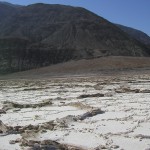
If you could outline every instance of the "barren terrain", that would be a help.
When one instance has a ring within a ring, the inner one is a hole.
[[[27,79],[1,80],[0,83],[0,150],[41,149],[57,149],[72,150],[70,149],[97,150],[104,149],[111,150],[116,149],[121,150],[145,150],[150,148],[150,105],[149,101],[150,95],[150,77],[148,73],[141,72],[141,74],[134,74],[116,75],[76,77],[61,78],[37,79],[33,80]]]
[[[132,57],[114,56],[110,56],[108,57],[103,57],[91,59],[81,59],[83,60],[70,61],[45,67],[20,72],[2,76],[0,76],[0,79],[48,79],[54,77],[54,78],[58,77],[62,78],[63,76],[64,78],[72,76],[77,76],[75,77],[83,76],[87,77],[88,76],[103,76],[107,75],[109,76],[131,74],[149,74],[150,70],[150,57]]]

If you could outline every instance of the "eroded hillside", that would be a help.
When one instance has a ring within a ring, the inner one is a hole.
[[[0,62],[1,66],[0,69],[0,73],[6,73],[25,70],[46,66],[71,60],[83,59],[114,55],[117,56],[149,56],[150,52],[148,48],[144,45],[130,37],[130,36],[111,23],[105,19],[83,8],[60,5],[36,4],[31,5],[27,6],[20,6],[12,5],[5,3],[0,3]]]

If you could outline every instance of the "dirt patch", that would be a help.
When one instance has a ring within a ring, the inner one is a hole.
[[[145,135],[139,134],[134,137],[138,138],[145,139],[150,139],[150,136],[149,135]]]
[[[92,109],[92,110],[83,114],[84,115],[74,116],[70,115],[60,119],[57,119],[56,121],[59,127],[66,128],[67,128],[69,123],[78,121],[79,120],[83,120],[89,117],[92,117],[99,114],[103,114],[105,112],[98,108],[95,109]]]
[[[2,109],[4,111],[6,111],[10,109],[17,108],[29,108],[44,107],[45,106],[52,105],[51,99],[47,100],[46,100],[40,103],[34,104],[20,104],[16,102],[11,102],[7,101],[3,102],[3,106],[4,105]]]
[[[20,145],[23,149],[26,148],[29,150],[82,150],[84,149],[73,146],[65,144],[61,144],[55,141],[49,140],[44,140],[40,141],[36,140],[29,140],[23,137],[24,138],[19,139],[21,138],[19,138],[15,140],[10,140],[9,143],[12,144],[20,143]]]
[[[83,120],[89,117],[92,117],[99,114],[103,114],[105,112],[98,108],[94,108],[96,109],[92,109],[92,110],[85,113],[81,115],[77,116],[69,115],[63,118],[59,119],[56,120],[57,123],[59,123],[59,125],[63,125],[63,127],[68,127],[68,125],[70,122],[74,122],[79,120]]]
[[[6,111],[2,109],[0,109],[0,114],[6,114]]]
[[[75,107],[82,109],[91,109],[92,107],[88,105],[86,105],[80,102],[73,102],[69,104],[67,104],[67,105]]]
[[[125,88],[120,88],[115,90],[116,93],[130,93],[128,92],[136,93],[140,93],[140,89],[132,89],[128,87],[123,87]]]
[[[99,83],[93,86],[95,90],[102,90],[104,86],[104,83]],[[105,84],[107,84],[106,82]]]
[[[76,122],[78,118],[75,116],[69,115],[65,117],[60,119],[56,119],[56,121],[59,127],[63,128],[67,128],[69,123],[74,122]]]
[[[136,93],[150,93],[150,90],[146,89],[143,90],[139,89],[132,89],[128,87],[120,87],[120,88],[115,90],[116,93],[131,93],[129,92]]]
[[[104,97],[104,94],[98,93],[94,94],[85,94],[81,95],[78,97],[79,99],[92,97]]]
[[[144,90],[140,90],[140,93],[150,93],[150,90],[146,89]]]
[[[50,88],[48,87],[37,87],[33,88],[26,88],[22,90],[24,91],[30,91],[43,90]]]
[[[82,115],[78,116],[78,120],[83,120],[89,117],[92,117],[99,114],[103,114],[105,112],[98,108],[95,109],[92,109],[92,110]]]
[[[33,125],[29,124],[31,125],[21,126],[15,126],[13,127],[5,125],[1,120],[0,123],[0,133],[5,134],[23,134],[23,136],[27,136],[26,135],[28,136],[29,133],[36,133],[40,131],[47,130],[53,130],[55,126],[56,125],[52,122],[54,121],[47,122],[40,125]]]
[[[0,120],[0,132],[1,134],[6,133],[10,130],[12,129],[10,127],[6,125]]]
[[[140,75],[142,73],[140,72],[145,72],[146,74],[150,72],[149,70],[150,66],[150,61],[149,57],[136,57],[118,56],[109,56],[111,57],[106,57],[90,59],[87,60],[85,59],[75,61],[71,61],[50,66],[37,69],[33,69],[28,71],[18,72],[20,73],[15,73],[5,76],[0,77],[2,79],[14,78],[16,79],[20,78],[21,79],[29,78],[31,79],[40,78],[59,77],[73,76],[77,75],[86,76],[92,74],[104,75],[104,76],[108,75],[112,76],[113,75],[120,74],[124,71],[125,75],[126,73],[130,73],[132,72],[137,74],[137,71]]]
[[[78,148],[74,146],[63,144],[61,144],[55,141],[49,140],[37,141],[31,140],[27,140],[23,139],[21,142],[21,146],[28,147],[30,147],[30,150],[83,150],[82,148]]]

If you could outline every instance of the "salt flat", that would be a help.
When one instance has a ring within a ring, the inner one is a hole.
[[[99,76],[89,77],[83,77],[61,78],[29,80],[1,80],[0,85],[0,150],[39,149],[76,149],[91,150],[106,149],[111,150],[116,149],[121,150],[143,150],[150,149],[150,75],[131,75],[133,76],[97,77]]]

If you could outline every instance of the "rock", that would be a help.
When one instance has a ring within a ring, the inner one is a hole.
[[[93,109],[90,111],[85,113],[85,114],[78,116],[78,117],[79,120],[83,120],[89,117],[92,117],[98,114],[101,114],[105,112],[98,108],[95,109]]]
[[[140,93],[140,89],[131,89],[128,87],[121,88],[123,87],[120,88],[115,90],[116,93],[130,93],[128,92]]]
[[[15,126],[14,128],[13,126],[13,131],[18,131],[19,133],[19,129],[20,131],[21,126]]]
[[[42,132],[40,133],[46,133],[48,131],[44,129],[40,131]]]
[[[139,134],[135,136],[136,138],[145,139],[150,139],[150,135],[145,135]]]
[[[72,102],[68,104],[71,106],[76,107],[82,109],[91,109],[91,106],[83,104],[82,102]]]
[[[19,132],[22,133],[24,132],[24,128],[22,126],[20,129],[19,127]]]
[[[33,150],[40,150],[40,144],[39,143],[35,143],[33,147]]]
[[[21,142],[21,146],[28,146],[28,141],[26,139],[22,139]]]
[[[0,114],[6,114],[6,111],[2,109],[0,109]]]
[[[39,125],[34,125],[36,126],[29,124],[31,125],[27,125],[23,127],[22,128],[23,131],[28,130],[39,130]],[[20,129],[21,129],[21,128],[20,127]]]
[[[0,119],[0,131],[1,133],[5,133],[9,131],[10,130],[8,126],[6,126]]]
[[[14,111],[17,110],[18,111],[22,109],[20,108],[31,108],[42,107],[50,105],[52,105],[51,99],[47,99],[49,100],[46,100],[40,103],[34,104],[20,104],[16,102],[11,102],[7,101],[3,102],[4,106],[3,105],[3,110],[6,111],[10,109],[16,108],[14,110]]]
[[[109,148],[105,145],[101,145],[96,148],[94,149],[97,150],[107,149]]]
[[[20,108],[17,108],[13,110],[13,112],[17,112],[21,110]]]
[[[140,93],[150,93],[150,90],[146,89],[145,90],[141,90]]]
[[[104,113],[104,111],[103,111],[99,108],[95,108],[97,109],[92,109],[92,111],[90,113],[93,115],[91,116],[95,116],[95,115]]]
[[[58,143],[54,141],[48,140],[43,140],[45,141],[41,141],[40,145],[41,143],[41,149],[46,150],[78,150],[76,149],[68,149],[68,147],[62,144]]]
[[[29,147],[34,146],[35,142],[34,140],[29,140],[28,142],[28,146],[31,146]]]
[[[21,142],[21,140],[22,139],[18,138],[14,141],[17,143]]]
[[[41,129],[53,130],[55,125],[54,126],[53,121],[49,121],[51,122],[47,122],[41,125],[40,128]]]
[[[9,144],[15,144],[17,143],[13,140],[11,140],[10,139]]]
[[[34,149],[30,147],[28,148],[24,150],[32,150]]]
[[[77,121],[77,118],[75,116],[69,115],[65,117],[60,119],[56,119],[56,122],[60,124],[58,125],[63,128],[64,128],[68,127],[68,124],[72,122]]]
[[[42,145],[40,150],[62,150],[57,147],[53,145]],[[36,150],[35,148],[34,150]],[[63,150],[65,150],[64,148]]]
[[[43,142],[42,140],[40,144],[43,145],[47,145],[46,141],[44,140]]]
[[[116,149],[120,148],[119,147],[118,145],[112,145],[111,148]]]
[[[104,94],[98,93],[96,94],[84,94],[79,96],[78,98],[82,98],[95,97],[104,97]]]
[[[56,141],[56,143],[50,140],[43,140],[45,141],[41,141],[41,145],[53,145],[57,143]]]

